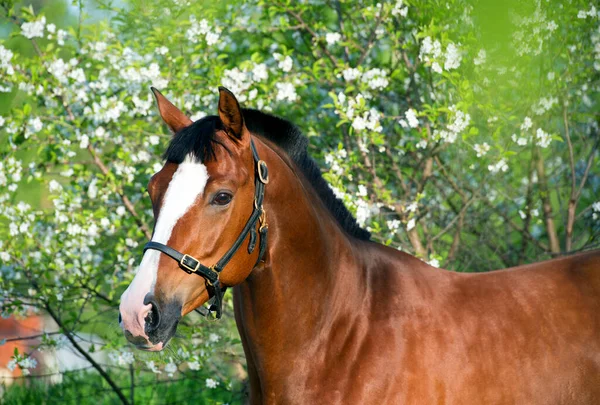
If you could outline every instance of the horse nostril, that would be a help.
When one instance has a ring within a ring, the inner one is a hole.
[[[120,312],[119,311],[118,318],[118,322],[120,325],[122,321],[122,317]]]
[[[160,323],[160,318],[158,308],[154,301],[150,301],[151,308],[148,314],[145,318],[145,330],[147,334],[157,329]]]

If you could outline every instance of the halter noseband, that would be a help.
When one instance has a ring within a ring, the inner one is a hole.
[[[266,250],[268,226],[266,222],[266,212],[263,207],[265,186],[269,181],[267,164],[259,158],[253,141],[251,139],[251,148],[256,169],[255,178],[255,190],[253,211],[240,234],[232,246],[221,258],[217,263],[209,267],[205,266],[198,260],[188,254],[184,254],[162,243],[151,241],[144,246],[144,252],[149,249],[157,250],[165,254],[178,262],[181,269],[190,274],[194,273],[204,278],[213,291],[212,303],[208,309],[204,308],[198,312],[205,316],[215,311],[216,319],[222,318],[222,300],[226,287],[221,286],[219,276],[221,272],[240,247],[249,233],[250,237],[247,253],[251,254],[255,250],[257,236],[256,223],[259,222],[260,241],[258,258],[255,267],[262,259]]]

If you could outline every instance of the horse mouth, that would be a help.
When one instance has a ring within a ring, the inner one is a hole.
[[[153,345],[146,345],[148,344],[140,345],[134,345],[137,349],[145,351],[155,352],[162,351],[166,346],[166,342],[164,345],[162,341],[157,344]]]

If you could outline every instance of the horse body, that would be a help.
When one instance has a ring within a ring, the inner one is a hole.
[[[600,404],[600,250],[491,273],[457,273],[432,267],[413,256],[372,242],[330,190],[306,151],[306,141],[290,123],[252,110],[242,110],[231,92],[221,88],[217,116],[208,116],[194,123],[155,90],[161,116],[175,134],[167,152],[167,162],[148,185],[157,224],[159,216],[168,222],[163,235],[152,235],[165,247],[193,258],[186,267],[172,254],[146,251],[139,273],[121,298],[120,321],[128,340],[143,350],[163,350],[173,335],[179,319],[220,291],[195,273],[201,263],[211,273],[239,238],[244,238],[225,268],[218,269],[217,281],[234,289],[235,316],[247,359],[252,404]],[[174,190],[187,189],[183,173],[202,173],[204,183],[191,192],[186,204],[170,197]],[[258,240],[241,232],[246,228],[259,231],[260,244],[266,243],[266,254],[250,247]],[[258,175],[264,187],[264,201],[257,201]],[[268,166],[268,182],[258,170],[260,165]],[[246,222],[257,212],[261,214],[259,224]],[[172,204],[177,210],[163,214]]]
[[[459,274],[433,268],[409,256],[391,252],[383,253],[375,244],[372,249],[380,253],[377,266],[338,269],[342,272],[359,271],[364,291],[356,295],[330,291],[320,301],[308,296],[288,304],[288,313],[278,312],[273,290],[254,295],[256,312],[236,317],[247,354],[253,394],[252,403],[393,404],[600,404],[600,287],[599,252],[484,274]],[[248,310],[253,281],[235,290],[236,313]],[[290,266],[286,270],[297,271],[298,267]]]
[[[273,196],[267,205],[273,235],[267,264],[254,269],[246,281],[234,289],[236,318],[247,356],[251,386],[251,403],[380,404],[479,404],[598,404],[600,400],[600,251],[487,273],[457,273],[435,268],[405,253],[380,245],[347,237],[324,208],[315,203],[311,188],[292,181],[291,164],[277,164],[282,156],[270,155],[269,167],[273,167]],[[286,191],[280,194],[276,184],[282,184]],[[261,153],[269,155],[267,147]]]

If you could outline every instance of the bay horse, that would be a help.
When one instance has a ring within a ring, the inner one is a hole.
[[[290,122],[252,109],[242,109],[234,95],[226,89],[219,88],[218,114],[193,122],[154,88],[160,115],[174,135],[165,154],[165,166],[151,178],[148,187],[155,218],[154,232],[134,279],[120,299],[120,324],[128,340],[142,350],[162,350],[174,333],[180,318],[212,299],[212,310],[220,317],[220,300],[225,287],[233,287],[235,318],[247,358],[251,404],[600,404],[600,250],[494,272],[465,274],[435,268],[406,253],[373,242],[329,188],[307,152],[307,139]]]

